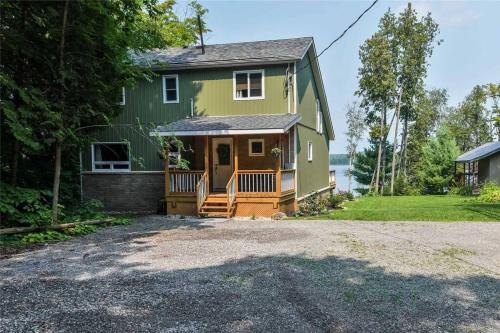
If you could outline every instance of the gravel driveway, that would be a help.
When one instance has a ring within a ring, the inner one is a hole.
[[[100,230],[96,233],[0,260],[0,332],[209,332],[232,331],[301,332],[500,332],[500,223],[364,222],[340,221],[173,221],[161,216],[147,216],[127,226],[116,226]]]

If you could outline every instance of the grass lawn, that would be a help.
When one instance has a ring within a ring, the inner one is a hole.
[[[345,209],[339,210],[334,210],[329,214],[318,218],[324,219],[347,220],[402,221],[402,220],[419,221],[500,221],[500,203],[483,203],[477,202],[472,198],[466,198],[458,196],[445,195],[441,196],[428,196],[407,196],[385,197],[364,197],[344,204]]]

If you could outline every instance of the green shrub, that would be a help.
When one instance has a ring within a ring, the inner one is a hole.
[[[328,199],[330,207],[336,209],[334,208],[339,208],[341,205],[346,199],[345,195],[344,195],[340,193],[336,194],[337,193],[331,193]]]
[[[128,218],[124,217],[120,217],[112,220],[111,224],[114,225],[125,225],[130,224],[131,220]]]
[[[70,237],[62,233],[55,231],[44,231],[46,232],[31,233],[24,235],[20,238],[20,243],[23,244],[29,244],[42,243],[50,241],[61,240],[66,240],[70,239]]]
[[[473,191],[472,186],[465,186],[459,185],[461,186],[457,186],[451,187],[449,191],[448,190],[448,194],[453,195],[467,196],[471,196],[473,195]]]
[[[311,195],[304,200],[299,206],[299,210],[298,215],[301,216],[313,216],[318,215],[326,211],[328,202],[328,200],[323,198],[316,193]]]
[[[500,201],[500,186],[496,184],[496,183],[492,181],[487,181],[482,187],[480,191],[480,195],[477,198],[478,201],[492,203],[499,203]]]
[[[69,208],[64,211],[65,215],[62,220],[68,222],[78,222],[93,219],[98,219],[103,218],[107,216],[98,211],[103,208],[103,204],[98,200],[93,199],[83,203],[83,204],[75,207]]]
[[[73,236],[80,235],[84,235],[95,232],[98,228],[94,225],[90,225],[78,224],[75,227],[69,228],[65,230],[64,231],[65,234]]]
[[[364,195],[368,194],[369,192],[369,188],[356,188],[353,190],[363,196]]]
[[[3,227],[16,226],[41,226],[50,224],[52,220],[52,214],[50,206],[51,192],[27,188],[10,186],[2,182],[0,185],[0,219]]]

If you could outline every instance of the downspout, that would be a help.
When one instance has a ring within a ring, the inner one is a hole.
[[[290,92],[291,94],[290,79],[290,63],[288,63],[288,66],[286,71],[286,75],[287,93],[287,101],[288,113],[291,113],[291,104],[290,97],[291,99]]]

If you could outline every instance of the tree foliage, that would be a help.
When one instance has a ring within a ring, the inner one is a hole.
[[[357,154],[353,164],[353,169],[352,174],[357,183],[368,186],[372,184],[374,180],[374,171],[376,167],[377,163],[377,157],[379,142],[375,139],[369,139],[369,146],[362,151]],[[385,157],[386,155],[385,172],[389,176],[391,172],[391,167],[390,152],[393,146],[386,142],[385,148],[386,152]]]
[[[449,130],[443,126],[438,131],[435,137],[429,139],[422,149],[422,153],[421,158],[416,167],[416,174],[418,182],[424,193],[435,194],[443,194],[451,184],[454,176],[454,162],[460,153],[459,149]]]
[[[58,1],[35,2],[6,0],[1,2],[0,36],[2,61],[0,65],[2,154],[1,165],[2,179],[15,185],[42,190],[49,188],[51,176],[47,175],[47,170],[54,170],[53,185],[54,209],[57,214],[59,183],[60,176],[70,184],[76,182],[77,166],[73,162],[78,146],[85,138],[80,128],[100,124],[106,124],[122,110],[117,104],[123,87],[133,85],[137,80],[154,74],[147,68],[140,67],[132,61],[132,53],[154,48],[194,44],[197,40],[197,15],[204,15],[207,11],[195,1],[190,4],[191,14],[184,18],[179,18],[174,11],[175,1],[159,2],[155,0]],[[67,167],[71,179],[64,179]],[[203,21],[203,30],[207,30]]]
[[[485,90],[482,86],[476,85],[472,91],[458,107],[452,109],[447,120],[447,125],[451,133],[462,152],[470,150],[492,140],[490,125],[490,120],[488,116],[488,110],[486,106],[487,95]]]

